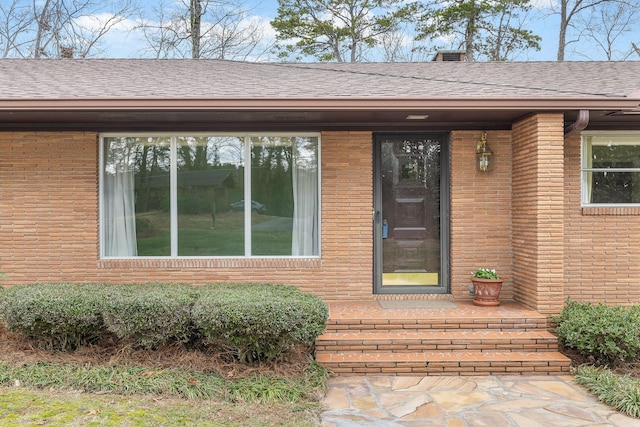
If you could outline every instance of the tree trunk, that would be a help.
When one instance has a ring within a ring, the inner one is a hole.
[[[193,59],[199,59],[200,57],[201,26],[202,10],[201,0],[191,0],[190,3],[190,34],[192,45],[192,55],[191,55]]]
[[[43,39],[43,34],[45,31],[50,29],[49,14],[49,8],[50,0],[47,0],[43,6],[39,17],[36,10],[34,1],[34,12],[37,25],[36,40],[35,38],[33,57],[37,59],[41,58],[44,52],[44,48],[42,47]]]
[[[567,17],[567,0],[561,0],[560,26],[559,31],[559,38],[557,56],[557,61],[564,61],[566,44],[566,33],[568,24]]]
[[[465,60],[470,61],[474,61],[474,41],[476,34],[477,17],[478,11],[476,6],[475,1],[473,1],[465,30]]]

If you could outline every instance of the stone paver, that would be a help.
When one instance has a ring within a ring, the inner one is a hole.
[[[598,426],[627,427],[640,427],[640,420],[628,417],[601,403],[572,381],[570,376],[541,376],[423,377],[341,377],[329,379],[327,394],[323,402],[322,427],[411,427],[415,426],[454,427],[564,427]]]

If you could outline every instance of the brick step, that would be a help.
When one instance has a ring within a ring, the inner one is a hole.
[[[316,353],[349,351],[354,352],[412,352],[436,350],[444,351],[463,350],[485,351],[490,350],[515,351],[556,351],[558,347],[557,337],[546,331],[525,331],[517,330],[501,331],[489,330],[479,331],[457,330],[453,331],[431,330],[424,331],[410,330],[395,330],[393,331],[350,332],[336,332],[322,334],[316,341]]]
[[[328,318],[326,332],[359,332],[403,330],[440,330],[444,331],[467,330],[477,331],[488,330],[518,330],[527,331],[547,329],[547,318],[542,315],[535,315],[531,314],[527,317],[492,316],[464,317],[444,317],[440,318],[435,316],[425,317],[399,318],[370,317],[366,319]]]
[[[558,352],[551,351],[547,352],[463,351],[441,352],[430,352],[426,351],[407,353],[376,352],[368,353],[356,352],[322,353],[316,355],[316,360],[335,375],[343,376],[356,375],[523,375],[561,375],[569,373],[570,361],[567,357]]]
[[[477,307],[466,301],[455,301],[454,308],[417,308],[415,303],[409,308],[383,308],[376,301],[332,302],[326,332],[316,340],[316,360],[336,375],[468,375],[565,374],[569,372],[570,360],[557,351],[557,338],[548,331],[548,317],[512,302],[505,302],[497,307]]]

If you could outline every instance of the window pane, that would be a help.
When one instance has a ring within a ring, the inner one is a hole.
[[[319,211],[318,196],[318,166],[317,155],[318,137],[253,137],[251,141],[252,207],[252,255],[296,255],[307,256],[318,255],[318,215]]]
[[[590,169],[602,169],[600,170],[584,170],[584,185],[586,189],[586,199],[588,203],[617,203],[621,204],[640,203],[640,173],[631,169],[640,169],[640,136],[630,135],[585,135],[584,160],[584,167]]]
[[[244,216],[243,209],[238,207],[238,202],[243,199],[244,186],[243,169],[243,140],[237,137],[211,136],[202,137],[181,137],[177,138],[178,230],[178,256],[244,256]]]
[[[169,182],[170,160],[170,138],[142,137],[114,137],[104,139],[105,165],[103,187],[104,194],[103,205],[103,243],[105,255],[122,257],[133,256],[170,256]]]
[[[590,168],[640,168],[640,144],[634,145],[627,145],[610,144],[606,145],[593,145],[591,148]]]
[[[587,182],[591,183],[590,203],[640,203],[640,172],[622,172],[608,171],[606,172],[586,172],[587,176]]]

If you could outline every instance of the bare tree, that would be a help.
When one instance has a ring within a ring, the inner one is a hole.
[[[140,29],[147,44],[146,49],[152,51],[158,58],[188,58],[246,59],[249,57],[258,58],[272,47],[264,43],[264,32],[259,22],[252,21],[249,16],[250,10],[240,3],[233,3],[229,0],[182,0],[182,2],[169,5],[163,1],[154,10],[155,16],[153,20],[141,19]]]
[[[103,53],[100,49],[100,44],[105,36],[133,15],[137,8],[131,0],[124,0],[117,9],[109,13],[104,13],[97,15],[86,16],[85,20],[71,27],[70,38],[70,45],[73,51],[75,57],[81,57],[83,58]]]
[[[564,61],[565,57],[565,52],[568,45],[579,40],[583,28],[579,27],[577,22],[580,15],[589,12],[602,8],[612,3],[626,3],[626,0],[559,0],[552,8],[552,13],[559,15],[560,20],[558,38],[557,61]],[[570,29],[574,29],[575,36],[568,40]]]
[[[94,54],[106,34],[135,11],[134,0],[123,0],[106,4],[100,0],[12,0],[9,4],[0,4],[0,42],[2,57],[56,58],[63,57],[86,57]]]
[[[385,34],[381,37],[380,47],[379,49],[384,61],[389,62],[424,62],[432,59],[428,56],[433,55],[433,51],[426,46],[418,43],[413,36],[412,25],[400,25],[397,31],[392,32]]]
[[[578,20],[580,27],[583,28],[583,34],[585,38],[591,41],[593,46],[603,53],[608,61],[617,60],[624,60],[630,57],[634,51],[633,46],[629,46],[625,36],[634,33],[639,21],[640,15],[640,5],[621,2],[617,2],[607,6],[592,10],[587,19],[581,16]],[[593,51],[590,48],[588,51],[576,50],[574,53],[587,59],[591,60],[595,59],[589,54]]]
[[[78,57],[87,57],[109,31],[133,13],[136,8],[131,0],[123,0],[119,3],[112,2],[110,5],[115,8],[115,12],[104,14],[104,2],[97,0],[46,0],[42,3],[34,1],[33,6],[34,21],[36,26],[35,37],[31,50],[31,56],[35,58]],[[107,16],[107,19],[100,19],[96,16]]]
[[[140,30],[146,45],[145,50],[153,52],[155,58],[164,59],[171,57],[173,52],[179,48],[175,44],[180,41],[176,35],[177,30],[173,24],[170,16],[171,12],[167,10],[166,2],[162,1],[153,10],[156,19],[152,22],[140,17],[141,24],[136,28]]]
[[[640,47],[634,43],[632,41],[632,47],[636,53],[640,56]]]
[[[9,4],[0,3],[0,54],[2,58],[10,57],[12,53],[17,53],[22,52],[23,45],[25,44],[24,36],[33,22],[31,11],[28,5],[24,1],[18,0],[14,0]]]

